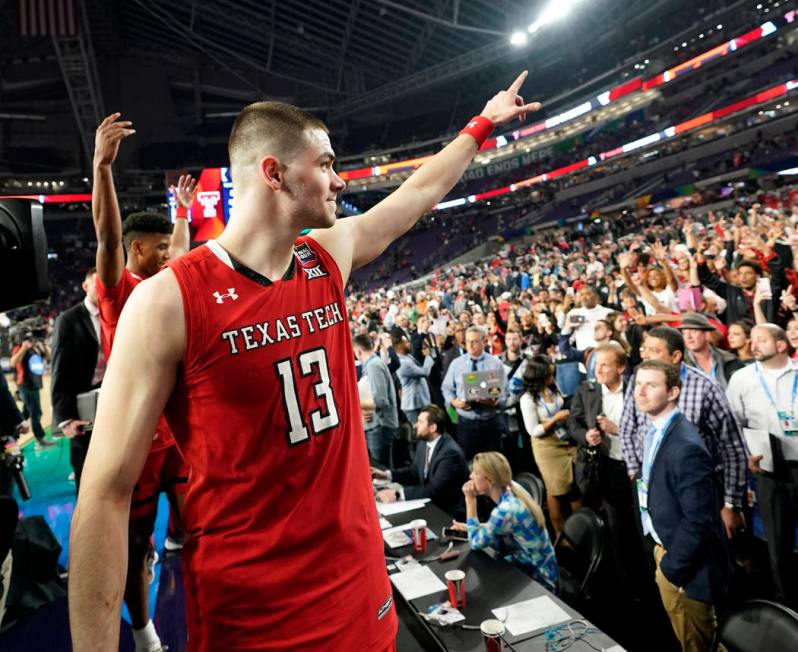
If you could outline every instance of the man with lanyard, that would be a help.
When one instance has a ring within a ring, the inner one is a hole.
[[[681,388],[680,374],[676,366],[659,360],[648,360],[638,367],[634,387],[634,397],[639,411],[647,415],[651,423],[644,438],[641,476],[635,481],[643,533],[651,540],[656,567],[655,578],[666,611],[683,650],[690,652],[709,651],[716,623],[715,606],[726,594],[729,568],[722,523],[718,514],[713,460],[699,432],[680,412],[677,403]]]
[[[467,352],[452,362],[446,374],[442,387],[446,405],[456,409],[458,415],[457,432],[457,439],[469,462],[477,452],[490,451],[500,451],[503,428],[501,411],[506,401],[506,375],[504,366],[498,358],[485,352],[486,333],[480,326],[471,326],[466,330],[465,343]],[[496,399],[466,400],[463,378],[465,373],[493,371],[499,375],[501,392]]]
[[[685,347],[683,337],[678,330],[661,325],[650,330],[641,349],[641,357],[645,360],[661,360],[679,367],[682,388],[678,401],[681,412],[698,430],[715,462],[716,474],[723,486],[721,515],[729,538],[746,524],[742,513],[742,505],[745,488],[746,455],[741,433],[722,388],[702,372],[683,364]],[[637,478],[641,470],[644,435],[651,426],[649,416],[637,409],[632,392],[627,392],[620,427],[620,434],[624,457],[630,478]]]
[[[798,395],[798,363],[789,359],[789,343],[785,331],[773,323],[755,326],[751,333],[751,347],[756,363],[743,368],[732,377],[727,390],[727,395],[734,414],[745,433],[751,449],[758,440],[762,449],[771,453],[770,460],[761,454],[751,454],[748,459],[750,469],[755,475],[761,514],[767,541],[772,573],[777,590],[777,599],[793,607],[798,606],[798,594],[793,562],[798,499],[798,411],[795,406]]]

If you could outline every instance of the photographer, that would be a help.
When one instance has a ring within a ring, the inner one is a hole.
[[[24,406],[24,414],[29,418],[34,435],[37,441],[36,449],[51,447],[56,444],[45,440],[45,433],[41,424],[42,415],[40,393],[45,367],[45,362],[50,353],[49,346],[41,339],[36,339],[36,334],[28,331],[20,344],[14,347],[11,358],[11,366],[16,369],[17,375],[16,380],[20,396]]]

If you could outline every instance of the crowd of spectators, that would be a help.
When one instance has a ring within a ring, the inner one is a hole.
[[[765,595],[795,607],[794,531],[797,454],[793,443],[795,395],[788,386],[798,374],[798,189],[787,187],[763,193],[724,212],[654,215],[645,209],[578,234],[556,228],[504,247],[498,254],[474,263],[444,267],[424,283],[352,293],[348,299],[350,325],[366,371],[378,362],[394,381],[374,391],[397,393],[393,406],[398,421],[418,429],[420,405],[407,403],[408,391],[448,410],[448,430],[473,471],[463,491],[468,519],[453,524],[467,532],[475,549],[502,535],[514,538],[506,557],[555,588],[558,580],[536,518],[504,485],[487,481],[506,460],[515,475],[532,471],[544,480],[547,529],[556,536],[572,512],[586,505],[604,515],[609,527],[615,579],[649,609],[654,578],[677,637],[685,649],[704,649],[713,628],[684,626],[684,613],[698,608],[708,623],[735,601],[729,592],[750,593],[743,568],[750,568],[747,525],[761,518],[771,572]],[[628,478],[648,480],[652,472],[650,431],[663,438],[671,426],[658,421],[651,406],[649,380],[662,373],[661,408],[678,422],[673,437],[700,435],[703,462],[678,458],[686,449],[668,453],[679,468],[706,469],[710,499],[688,503],[658,494],[683,519],[682,526],[704,542],[692,548],[670,531],[672,514],[663,514],[662,501],[648,511]],[[494,399],[471,393],[468,376],[502,379]],[[453,504],[451,485],[429,490],[448,495],[444,506],[456,519],[462,518],[463,503]],[[497,507],[479,521],[474,495],[491,495]],[[589,451],[600,454],[599,481],[590,472]],[[706,563],[711,579],[698,579],[691,569]],[[716,559],[727,550],[734,562],[727,568]],[[397,477],[426,486],[427,481],[401,472]],[[646,386],[634,382],[637,368],[645,369]],[[403,426],[389,429],[400,443]],[[405,463],[395,449],[392,462]],[[637,534],[640,518],[645,536]],[[500,451],[504,458],[485,458]]]

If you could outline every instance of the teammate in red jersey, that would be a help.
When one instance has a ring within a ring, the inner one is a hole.
[[[326,128],[317,118],[297,108],[277,103],[257,103],[244,109],[234,124],[228,148],[236,195],[232,218],[221,237],[181,258],[134,290],[120,321],[115,352],[109,364],[73,524],[69,596],[71,627],[75,652],[115,648],[118,637],[119,584],[124,571],[127,500],[146,455],[147,438],[163,408],[193,473],[184,516],[190,535],[184,554],[190,651],[272,650],[379,651],[395,649],[396,618],[372,493],[343,290],[351,271],[375,259],[453,187],[492,128],[540,107],[517,96],[526,72],[507,89],[496,95],[457,138],[421,168],[393,194],[363,215],[335,221],[336,199],[346,186],[333,169],[334,155]],[[313,229],[308,237],[298,237],[303,228]]]
[[[187,219],[178,219],[174,228],[166,217],[152,213],[134,213],[122,222],[114,186],[111,167],[116,158],[121,141],[133,133],[131,122],[119,120],[120,114],[112,114],[101,123],[96,132],[92,210],[98,245],[96,260],[98,305],[100,314],[102,346],[106,359],[110,359],[117,326],[123,308],[134,289],[142,280],[156,274],[170,257],[175,258],[189,250],[190,237]],[[149,616],[147,556],[157,510],[157,500],[161,491],[166,491],[174,510],[181,511],[188,473],[188,469],[179,452],[164,417],[157,424],[146,461],[133,488],[130,513],[129,544],[129,559],[125,589],[125,601],[131,616],[136,652],[154,652],[163,648]],[[185,212],[191,204],[195,183],[189,175],[183,175],[174,189],[177,200]]]

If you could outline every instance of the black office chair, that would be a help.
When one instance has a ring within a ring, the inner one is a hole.
[[[562,532],[555,542],[554,547],[560,569],[560,595],[566,602],[581,604],[591,599],[587,589],[603,558],[605,535],[605,523],[592,509],[582,507],[566,519]]]
[[[721,644],[730,652],[795,652],[798,648],[798,613],[779,603],[759,599],[748,601],[732,611],[724,615],[714,635],[711,650],[716,652]]]
[[[535,502],[543,508],[545,507],[545,487],[543,481],[537,476],[529,472],[522,472],[515,476],[514,481],[523,487],[531,496]]]

